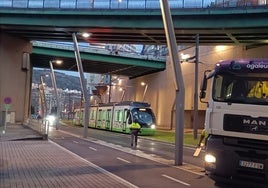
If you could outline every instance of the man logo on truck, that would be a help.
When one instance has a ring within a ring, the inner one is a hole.
[[[258,120],[244,119],[243,120],[243,125],[251,125],[262,126],[266,126],[266,121],[264,120],[265,121]]]

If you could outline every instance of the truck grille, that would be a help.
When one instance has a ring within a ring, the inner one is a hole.
[[[229,145],[234,146],[248,148],[256,150],[263,150],[268,151],[268,141],[262,141],[250,139],[238,138],[228,137],[224,137],[224,139],[223,141],[225,145]]]

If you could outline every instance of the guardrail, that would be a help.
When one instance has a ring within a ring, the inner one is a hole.
[[[0,0],[0,8],[30,8],[37,9],[35,8],[42,9],[160,9],[160,5],[159,0]],[[261,6],[268,5],[268,0],[169,0],[170,8],[215,8],[223,7],[221,8],[238,7],[244,7]]]
[[[49,125],[48,121],[44,120],[45,121],[33,119],[29,118],[24,124],[41,135],[43,138],[44,139],[48,139]]]

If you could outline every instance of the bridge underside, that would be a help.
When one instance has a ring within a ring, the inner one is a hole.
[[[57,10],[11,9],[0,9],[0,31],[30,41],[36,40],[41,41],[65,41],[72,42],[72,33],[77,33],[78,40],[81,42],[88,42],[91,44],[99,43],[114,44],[135,44],[166,45],[166,40],[162,17],[160,10],[92,10],[88,11],[84,10]],[[268,44],[268,21],[267,6],[262,6],[258,7],[250,7],[222,9],[178,9],[172,10],[172,14],[177,43],[179,45],[194,45],[196,34],[199,34],[200,45],[242,45],[251,48]],[[105,74],[111,73],[125,75],[133,78],[166,69],[162,63],[150,63],[144,60],[127,59],[122,57],[117,57],[105,55],[89,54],[82,54],[84,68],[85,72],[93,72]],[[49,60],[56,58],[60,58],[64,59],[64,65],[60,67],[54,67],[58,69],[77,71],[74,55],[69,55],[74,52],[64,52],[46,49],[35,48],[31,58],[34,67],[48,67]],[[79,35],[83,32],[87,32],[92,35],[86,40]]]
[[[82,10],[42,10],[42,11],[27,9],[0,9],[0,27],[1,31],[24,38],[28,40],[61,41],[72,41],[72,33],[90,32],[91,36],[86,40],[91,43],[131,44],[142,44],[165,45],[166,39],[160,10],[92,10],[88,11]],[[258,7],[251,7],[216,9],[178,9],[172,10],[173,23],[177,39],[177,44],[182,45],[195,43],[195,35],[200,34],[200,44],[203,45],[264,45],[268,44],[268,21],[267,6],[262,6]],[[86,39],[79,38],[84,41]]]

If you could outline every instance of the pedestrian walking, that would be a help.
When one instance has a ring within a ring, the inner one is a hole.
[[[208,134],[204,128],[201,133],[200,139],[196,149],[193,155],[194,157],[198,157],[201,151],[203,146],[205,147],[206,145],[207,140],[208,136]]]
[[[132,146],[136,147],[137,146],[138,136],[139,131],[140,133],[141,127],[139,123],[138,123],[137,119],[134,119],[134,120],[130,126],[131,142],[131,147],[134,147]]]
[[[202,144],[204,140],[204,142],[203,146],[206,146],[207,138],[208,138],[208,134],[206,130],[204,128],[201,133],[200,139],[198,145],[198,147],[202,147]]]

